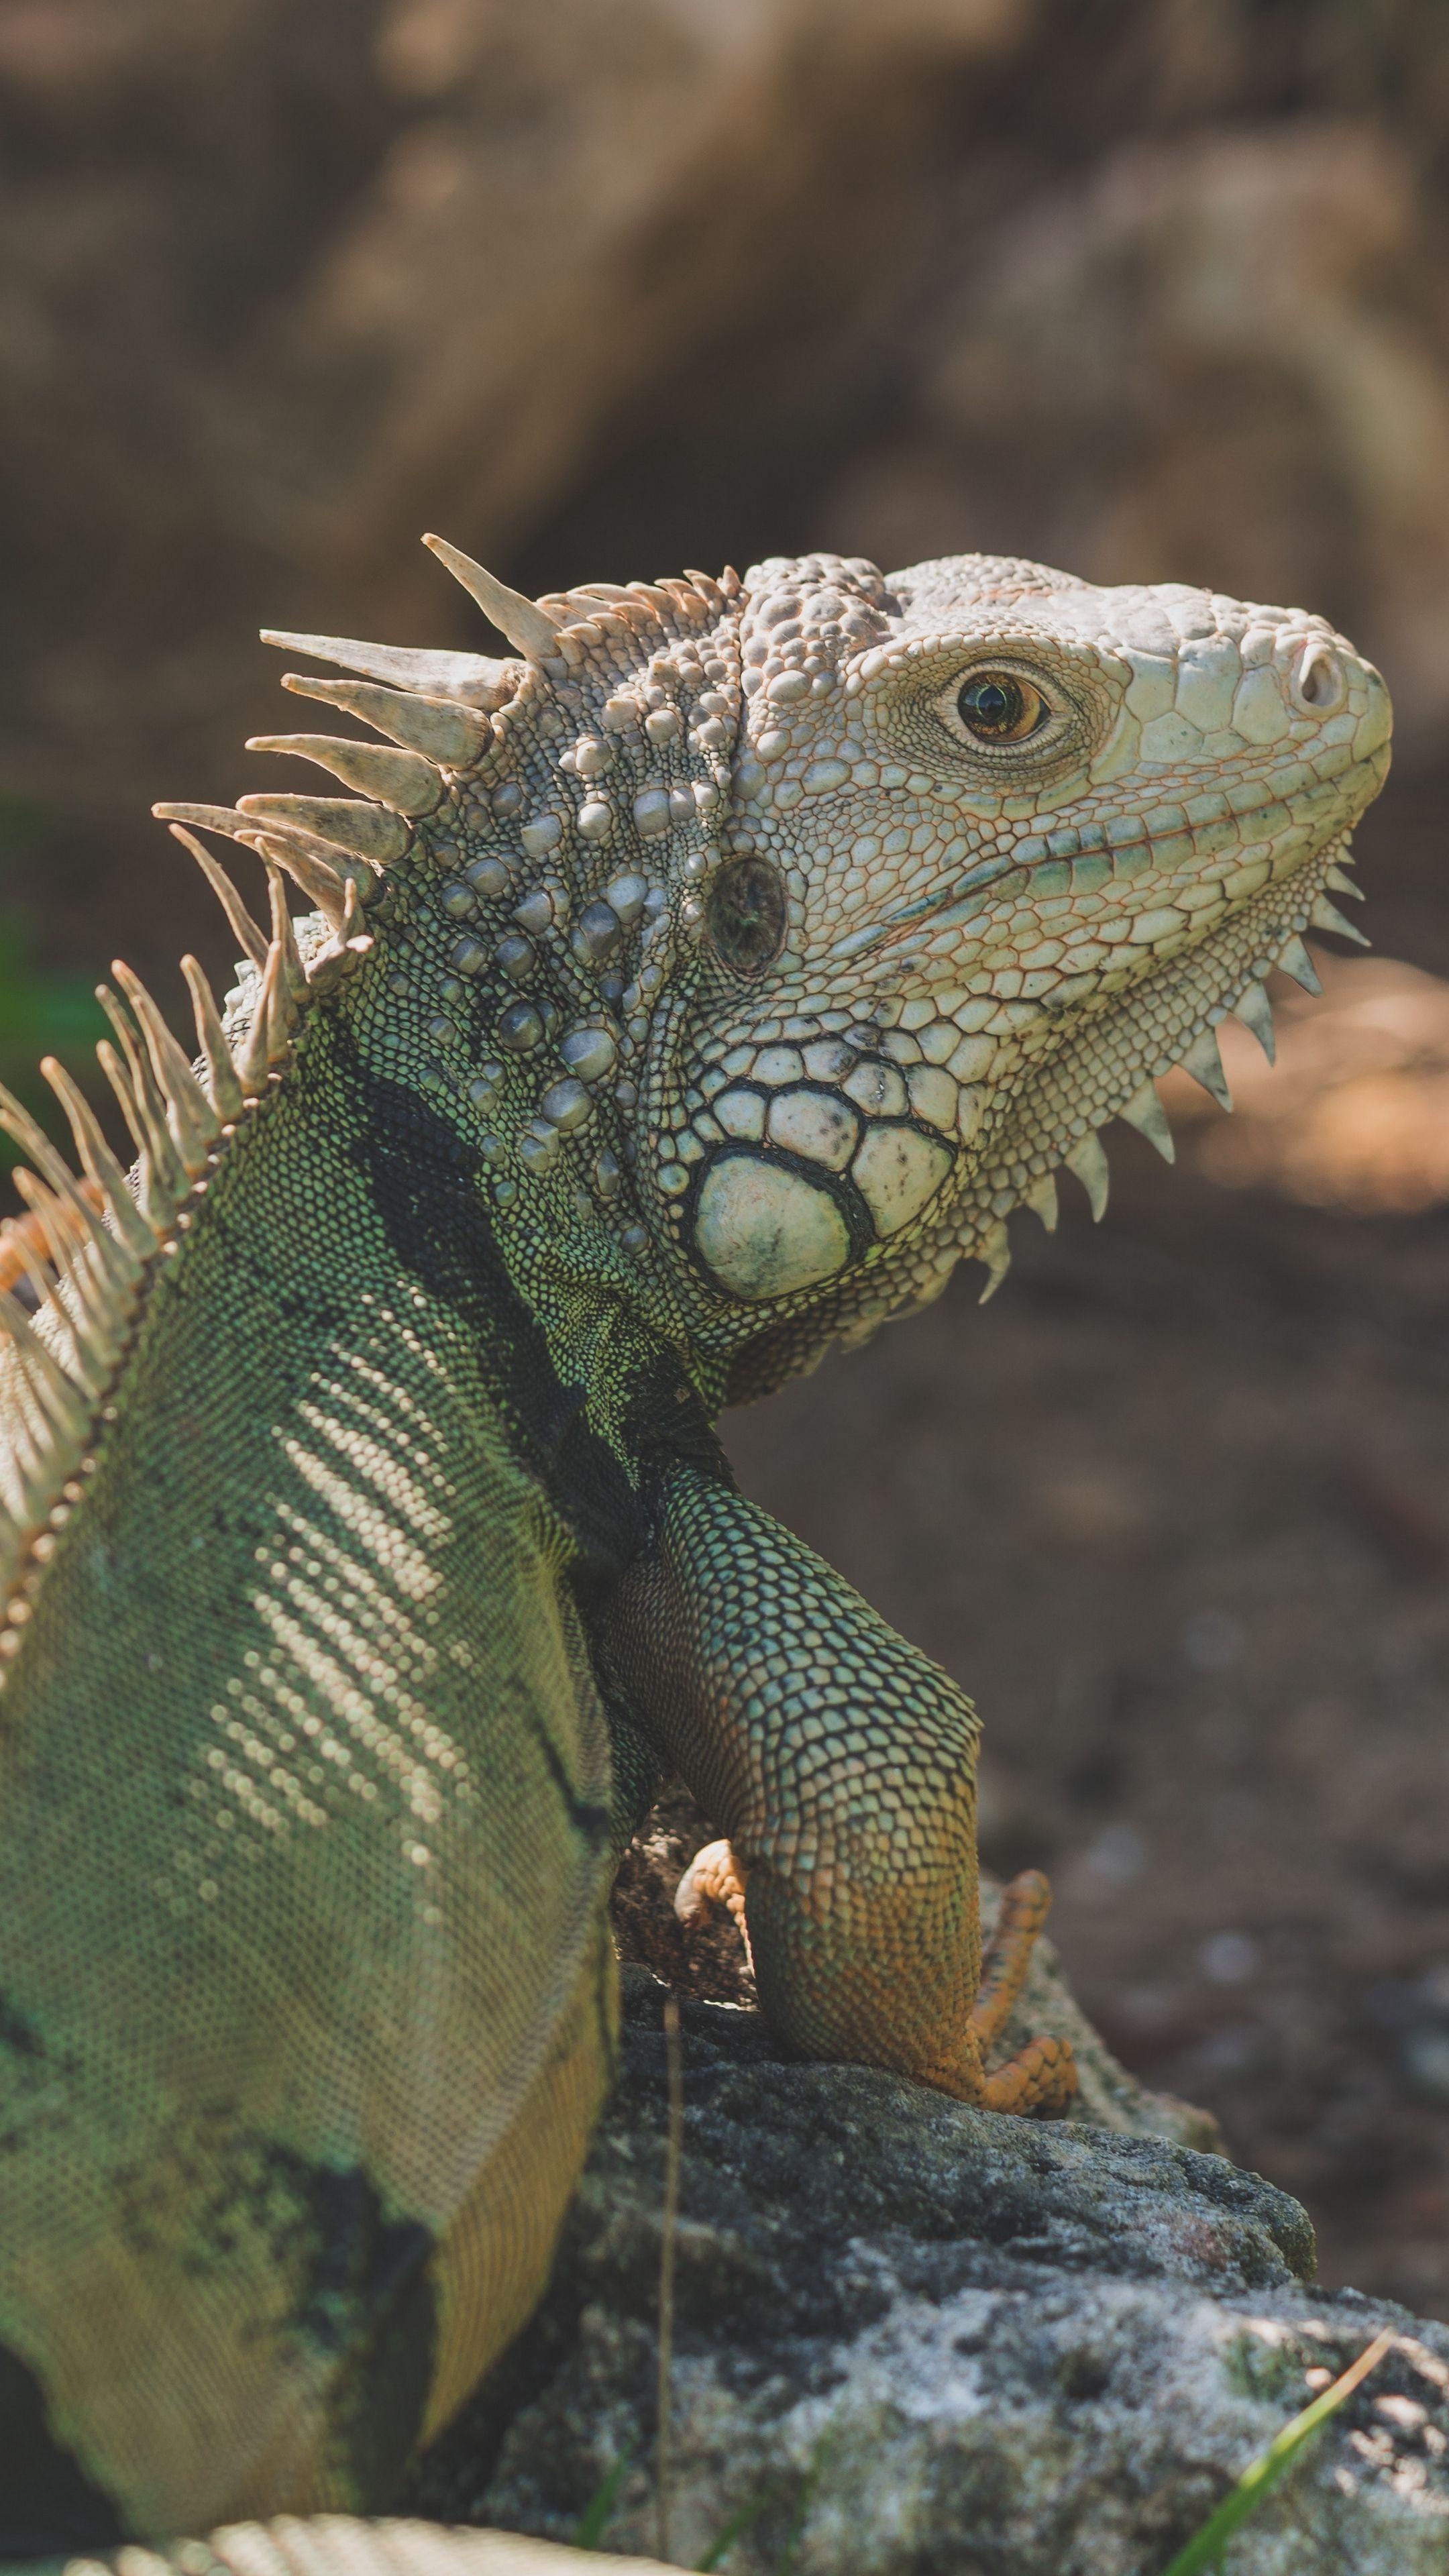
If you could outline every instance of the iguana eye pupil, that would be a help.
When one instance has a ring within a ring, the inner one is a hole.
[[[968,730],[981,739],[995,743],[1020,741],[1036,731],[1049,712],[1041,693],[1030,683],[1009,673],[979,673],[963,686],[958,697],[958,711]]]
[[[722,962],[742,977],[754,977],[766,970],[782,946],[786,924],[785,890],[777,870],[760,857],[747,857],[730,862],[719,872],[710,894],[707,915],[709,935]]]

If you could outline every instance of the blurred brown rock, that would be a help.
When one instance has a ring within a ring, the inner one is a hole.
[[[9,470],[0,777],[58,810],[63,841],[105,819],[110,851],[153,847],[141,810],[154,792],[226,792],[265,681],[256,622],[461,638],[469,615],[415,548],[434,523],[526,581],[622,574],[824,541],[898,560],[973,544],[1043,554],[1104,578],[1178,576],[1325,607],[1386,664],[1412,737],[1449,705],[1449,314],[1444,275],[1449,26],[1441,12],[1195,0],[1084,9],[1054,0],[572,0],[209,0],[12,0],[0,9],[0,416]]]
[[[1400,726],[1422,735],[1449,700],[1449,346],[1442,289],[1423,259],[1437,222],[1407,142],[1363,120],[1303,119],[1287,125],[1224,127],[1166,141],[1134,141],[1006,215],[925,319],[914,418],[848,469],[828,507],[854,548],[881,546],[891,563],[983,544],[982,482],[993,539],[1016,548],[1023,525],[1039,522],[1043,555],[1103,581],[1189,579],[1245,597],[1325,606],[1391,664]]]
[[[884,19],[861,0],[775,0],[719,9],[677,0],[320,1],[300,16],[275,0],[228,0],[199,13],[173,0],[30,0],[0,12],[0,123],[13,141],[0,191],[0,374],[14,526],[10,595],[8,764],[15,783],[109,812],[154,792],[158,744],[197,768],[225,759],[257,685],[247,629],[261,616],[302,626],[441,634],[460,614],[415,541],[433,519],[505,561],[567,495],[620,411],[707,358],[723,332],[794,276],[847,301],[865,292],[938,65],[980,55],[1020,18],[1017,0],[905,0]]]
[[[1449,1200],[1449,983],[1394,959],[1343,959],[1318,950],[1316,960],[1325,990],[1313,999],[1279,976],[1274,997],[1279,1036],[1275,1069],[1237,1021],[1225,1022],[1218,1039],[1237,1114],[1228,1120],[1189,1075],[1177,1068],[1161,1084],[1173,1125],[1187,1124],[1190,1160],[1220,1183],[1277,1190],[1306,1203],[1368,1215],[1413,1214]]]

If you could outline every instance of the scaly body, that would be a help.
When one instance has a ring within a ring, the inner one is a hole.
[[[361,677],[291,683],[392,738],[267,737],[361,793],[161,810],[252,844],[271,870],[270,938],[221,885],[247,957],[223,1027],[197,973],[197,1072],[130,977],[109,1064],[140,1154],[127,1183],[62,1075],[86,1176],[80,1189],[12,1104],[38,1175],[9,1254],[0,1378],[0,2466],[10,2554],[194,2529],[240,2513],[377,2505],[529,2312],[608,2076],[614,1988],[604,1911],[612,1854],[667,1764],[727,1832],[691,1887],[744,1903],[765,2007],[802,2049],[874,2061],[1000,2108],[1062,2108],[1070,2056],[1049,2034],[987,2073],[1045,1898],[1024,1879],[983,1980],[977,1926],[971,1705],[820,1562],[736,1493],[711,1426],[718,1411],[935,1294],[963,1254],[1002,1275],[1013,1208],[1053,1220],[1058,1166],[1105,1197],[1100,1125],[1118,1113],[1165,1141],[1152,1078],[1179,1057],[1220,1086],[1212,1024],[1233,1007],[1268,1037],[1267,967],[1309,974],[1302,930],[1334,926],[1348,832],[1387,766],[1383,684],[1322,622],[1175,590],[1104,592],[1033,567],[965,557],[891,577],[832,557],[524,603],[440,547],[518,650],[512,661],[285,638]],[[320,909],[293,929],[283,873]]]

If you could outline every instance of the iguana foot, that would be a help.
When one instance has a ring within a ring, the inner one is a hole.
[[[1077,2093],[1077,2076],[1071,2043],[1058,2037],[1037,2037],[990,2074],[985,2071],[982,2059],[1003,2033],[1026,1979],[1034,1946],[1050,1909],[1051,1889],[1043,1872],[1030,1870],[1021,1873],[1004,1889],[994,1933],[986,1947],[966,2044],[955,2059],[927,2070],[926,2079],[958,2097],[987,2108],[1019,2115],[1061,2116]]]
[[[747,1958],[751,1957],[745,1910],[746,1876],[728,1839],[720,1839],[702,1846],[688,1865],[675,1892],[674,1909],[678,1920],[687,1927],[706,1920],[711,1903],[727,1908],[743,1940]]]
[[[1037,2037],[995,2071],[984,2076],[979,2101],[982,2107],[1018,2115],[1034,2115],[1050,2118],[1063,2116],[1070,2108],[1078,2092],[1077,2070],[1070,2042],[1060,2037]]]
[[[971,2015],[971,2028],[984,2053],[1001,2036],[1025,1981],[1035,1943],[1051,1908],[1051,1887],[1045,1875],[1037,1869],[1020,1872],[1003,1890],[996,1926],[984,1952],[979,1986]]]
[[[1026,1979],[1035,1945],[1051,1907],[1051,1887],[1045,1875],[1036,1869],[1019,1873],[1003,1890],[995,1929],[984,1953],[981,1977],[970,2025],[983,2056],[1003,2033]],[[1056,2037],[1038,2037],[991,2074],[985,2075],[981,2099],[986,2107],[1018,2114],[1060,2115],[1069,2107],[1079,2088],[1071,2043]]]
[[[1078,2081],[1073,2052],[1069,2041],[1048,2035],[1035,2038],[991,2073],[984,2071],[979,2043],[970,2032],[953,2058],[917,2070],[918,2079],[972,2106],[1023,2116],[1059,2117],[1068,2110],[1077,2093]]]
[[[1077,2075],[1070,2042],[1050,2036],[1036,2038],[989,2075],[981,2057],[1003,2031],[1026,1977],[1032,1951],[1050,1908],[1051,1890],[1044,1873],[1026,1870],[1005,1888],[994,1934],[985,1951],[981,1981],[965,2047],[952,2063],[921,2070],[922,2080],[979,2106],[1019,2115],[1060,2116],[1076,2097]],[[685,1870],[674,1897],[674,1913],[686,1928],[707,1920],[711,1906],[723,1906],[734,1920],[749,1955],[746,1903],[747,1873],[727,1838],[703,1845]]]

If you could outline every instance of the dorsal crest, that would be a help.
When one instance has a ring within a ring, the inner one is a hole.
[[[248,748],[316,762],[348,793],[246,793],[232,807],[176,802],[155,809],[195,858],[221,902],[241,955],[239,988],[225,1014],[194,957],[182,961],[195,1009],[195,1059],[175,1040],[147,989],[121,964],[101,995],[115,1035],[97,1050],[136,1152],[129,1174],[118,1164],[82,1091],[53,1058],[42,1067],[71,1124],[80,1171],[73,1171],[19,1102],[0,1092],[0,1121],[29,1160],[16,1177],[27,1215],[0,1231],[0,1672],[19,1644],[47,1561],[81,1491],[154,1277],[193,1224],[220,1162],[289,1067],[305,1012],[361,963],[400,908],[435,920],[448,943],[421,1081],[456,1090],[459,1113],[479,1127],[485,1172],[501,1212],[510,1200],[495,1133],[505,1127],[510,1157],[541,1182],[568,1165],[629,1256],[644,1249],[622,1161],[620,1121],[639,1099],[629,1063],[641,1053],[677,914],[698,914],[696,887],[719,858],[738,676],[714,635],[739,587],[735,576],[587,588],[528,603],[440,540],[432,547],[524,657],[514,660],[270,631],[266,640],[338,663],[357,678],[286,674],[285,687],[371,727],[374,738],[306,733],[254,737]],[[261,925],[197,832],[223,835],[254,852],[267,870],[270,921]],[[493,1043],[458,1054],[459,1018],[482,1005]],[[311,911],[294,922],[284,887],[290,879]]]

